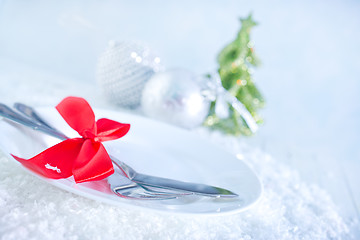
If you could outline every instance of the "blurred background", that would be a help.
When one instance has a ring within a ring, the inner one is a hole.
[[[360,125],[360,2],[350,0],[336,1],[243,1],[135,1],[12,1],[0,0],[0,84],[14,84],[14,93],[18,87],[14,76],[21,76],[22,80],[36,83],[35,77],[47,77],[47,82],[55,81],[61,87],[68,86],[62,82],[83,83],[96,87],[95,75],[97,60],[111,39],[122,40],[139,40],[147,43],[160,57],[167,68],[178,67],[188,69],[198,74],[210,72],[217,69],[216,56],[223,47],[235,38],[240,26],[239,17],[245,18],[250,12],[259,24],[253,30],[251,37],[255,44],[255,49],[262,63],[254,72],[254,80],[266,99],[266,108],[260,112],[266,121],[254,137],[244,138],[245,142],[261,148],[299,171],[302,178],[310,184],[317,184],[328,191],[344,217],[351,222],[359,222],[360,194]],[[11,93],[2,89],[0,93],[2,101],[11,101]],[[359,234],[358,224],[354,231]]]

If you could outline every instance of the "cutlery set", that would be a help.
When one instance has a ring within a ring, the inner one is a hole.
[[[128,165],[113,156],[110,156],[114,166],[115,172],[107,178],[107,180],[112,191],[118,196],[129,199],[142,200],[168,200],[180,198],[191,195],[196,195],[214,198],[237,198],[238,195],[228,190],[222,188],[196,183],[185,182],[143,174],[136,171]],[[33,108],[21,103],[16,103],[14,106],[14,110],[6,105],[0,103],[0,114],[4,119],[6,121],[14,122],[41,132],[61,140],[66,140],[68,137],[45,121]]]

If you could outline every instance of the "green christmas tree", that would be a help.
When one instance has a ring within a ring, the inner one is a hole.
[[[258,66],[259,61],[254,52],[253,43],[250,39],[250,30],[258,24],[252,19],[251,13],[247,18],[241,20],[241,28],[235,40],[226,46],[219,54],[217,58],[219,66],[218,72],[220,76],[223,87],[226,89],[242,103],[251,114],[255,121],[259,124],[263,122],[262,118],[258,115],[257,111],[264,106],[265,102],[261,94],[255,85],[252,79],[252,75],[253,67]],[[211,106],[209,115],[204,123],[206,126],[223,131],[223,132],[235,135],[251,135],[252,133],[244,120],[237,111],[234,110],[232,106],[229,105],[229,117],[224,119],[218,117],[215,112],[215,105],[216,101],[214,101]]]

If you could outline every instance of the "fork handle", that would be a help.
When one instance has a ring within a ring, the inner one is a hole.
[[[55,128],[51,126],[41,118],[33,108],[24,104],[20,103],[15,103],[14,106],[15,110],[16,109],[23,114],[31,119],[36,121],[39,125],[42,125],[47,127],[50,129],[56,130]]]
[[[5,105],[1,103],[0,104],[0,115],[13,121],[18,123],[29,127],[35,130],[40,131],[42,132],[63,140],[68,139],[65,135],[52,128],[39,124],[28,118],[14,111]]]

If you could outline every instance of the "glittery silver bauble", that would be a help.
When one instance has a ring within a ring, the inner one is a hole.
[[[146,82],[148,81],[153,74],[161,69],[160,58],[151,52],[150,49],[142,44],[135,42],[120,42],[110,41],[108,47],[99,58],[97,70],[97,80],[101,87],[107,99],[112,102],[123,107],[128,107],[132,108],[136,107],[140,104],[142,91]]]
[[[198,126],[202,124],[208,114],[210,105],[210,101],[203,96],[201,81],[191,72],[183,70],[174,70],[155,74],[146,84],[142,96],[142,107],[145,114],[150,117],[190,129]]]

